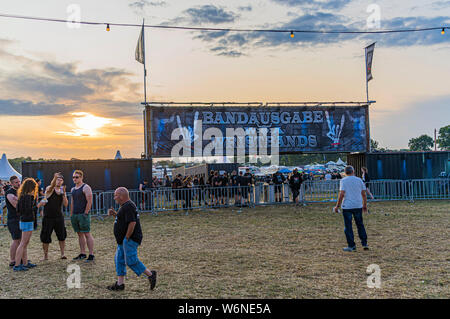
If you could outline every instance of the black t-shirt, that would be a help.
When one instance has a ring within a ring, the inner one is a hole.
[[[237,175],[233,175],[232,174],[231,179],[232,186],[237,186],[239,183],[238,184],[239,176]]]
[[[18,215],[15,207],[13,206],[12,205],[7,198],[8,195],[11,194],[15,196],[17,196],[17,190],[12,187],[10,187],[5,193],[6,204],[8,213],[7,216],[8,220],[19,220],[19,215]]]
[[[35,216],[34,212],[36,208],[36,200],[33,195],[29,195],[27,194],[20,197],[17,204],[17,213],[19,214],[21,223],[22,222],[34,222],[35,220]]]
[[[146,184],[143,182],[141,183],[142,187],[143,192],[144,191],[149,188],[150,188],[150,185],[148,183]]]
[[[273,183],[276,184],[281,184],[285,181],[285,177],[281,174],[275,174],[273,177]]]
[[[181,180],[179,178],[175,178],[173,181],[172,186],[172,188],[180,188],[182,185]]]
[[[222,179],[222,185],[223,187],[228,186],[229,178],[225,176],[224,176],[220,179]]]
[[[122,245],[123,241],[125,238],[127,232],[128,226],[130,222],[136,222],[134,230],[130,238],[132,240],[140,245],[142,241],[143,236],[139,218],[139,214],[137,212],[136,205],[130,200],[123,204],[120,208],[117,214],[114,225],[114,235],[118,244]]]
[[[221,186],[222,178],[220,176],[216,176],[212,178],[212,186],[215,187],[221,187],[222,185]]]
[[[298,172],[297,174],[293,174],[290,179],[290,183],[293,189],[299,189],[302,182],[302,178],[300,174]]]
[[[244,180],[244,186],[250,186],[252,185],[252,181],[253,177],[251,174],[252,173],[245,173],[243,177],[244,177],[243,182]]]

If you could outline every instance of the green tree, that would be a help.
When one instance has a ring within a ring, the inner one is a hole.
[[[450,150],[450,125],[448,125],[439,129],[439,134],[436,142],[441,150]]]
[[[379,144],[376,140],[370,139],[370,142],[371,150],[378,150]]]
[[[409,140],[408,147],[409,147],[411,151],[430,151],[434,144],[432,137],[429,136],[425,134],[415,138],[413,138]]]

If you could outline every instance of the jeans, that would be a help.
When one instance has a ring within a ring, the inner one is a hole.
[[[123,241],[122,245],[118,245],[117,250],[115,256],[115,263],[117,276],[126,276],[126,266],[130,267],[139,277],[146,269],[145,265],[138,259],[137,253],[138,243],[137,243],[130,239],[128,240],[125,238]]]
[[[355,247],[354,236],[352,224],[352,216],[354,216],[355,221],[359,237],[363,246],[367,246],[367,236],[363,222],[362,212],[362,208],[357,209],[343,209],[343,214],[345,226],[344,232],[346,236],[348,247]]]

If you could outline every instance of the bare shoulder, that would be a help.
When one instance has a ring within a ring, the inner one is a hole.
[[[91,187],[87,184],[85,184],[85,186],[83,188],[83,192],[86,193],[92,193],[92,191]]]

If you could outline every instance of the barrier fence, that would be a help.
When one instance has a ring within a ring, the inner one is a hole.
[[[154,189],[143,192],[136,190],[129,190],[130,197],[140,211],[156,214],[165,211],[183,211],[188,212],[195,209],[209,209],[231,207],[248,207],[264,205],[275,205],[293,203],[293,191],[288,184],[275,185],[263,184],[258,184],[250,186],[209,187],[209,186],[179,189],[165,188]],[[369,188],[376,201],[406,200],[411,201],[417,200],[450,199],[450,179],[427,179],[423,180],[378,180],[369,182]],[[337,202],[339,190],[339,179],[329,181],[306,181],[302,183],[298,193],[299,202],[304,203]],[[108,209],[112,207],[117,211],[119,206],[114,200],[114,191],[94,191],[91,211],[91,216],[103,219],[108,213]],[[4,197],[0,197],[0,225],[6,225],[6,206]],[[71,194],[67,193],[69,205],[63,208],[63,213],[66,218],[70,218],[70,210]]]

